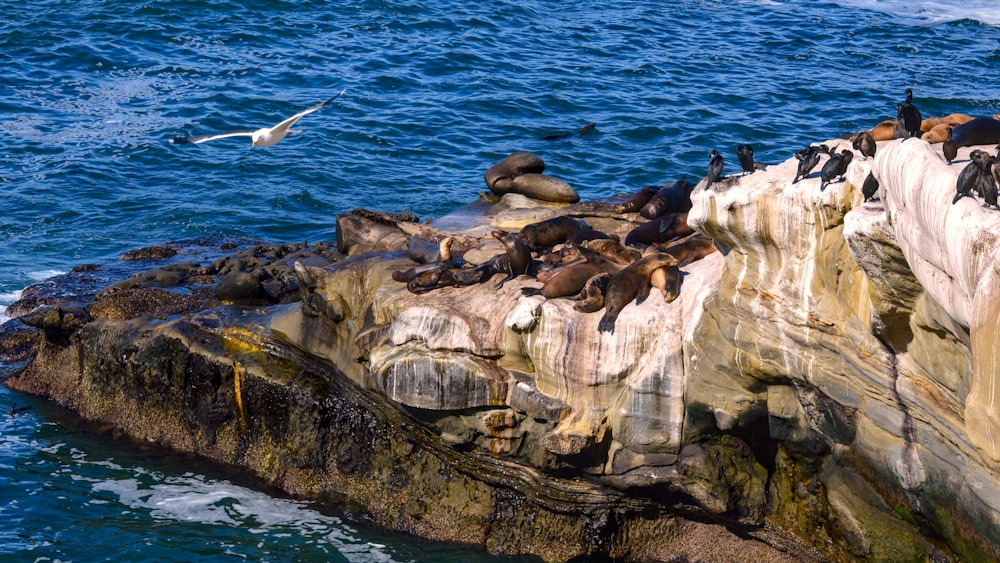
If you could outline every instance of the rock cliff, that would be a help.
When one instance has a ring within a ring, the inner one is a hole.
[[[240,465],[297,495],[356,506],[384,526],[430,538],[479,544],[492,553],[528,553],[555,561],[593,554],[627,559],[824,560],[997,559],[1000,555],[1000,450],[996,417],[998,252],[1000,213],[969,197],[952,204],[958,173],[969,159],[968,147],[948,166],[934,145],[912,140],[880,142],[874,160],[855,155],[845,177],[821,190],[818,172],[795,184],[796,160],[693,188],[686,224],[714,241],[719,251],[679,265],[681,288],[626,303],[611,331],[599,330],[602,312],[581,312],[573,299],[543,297],[534,270],[498,286],[500,274],[468,284],[443,283],[416,294],[402,272],[441,267],[440,256],[424,259],[422,249],[450,238],[463,274],[505,253],[493,230],[513,231],[555,216],[573,216],[591,228],[623,238],[646,218],[614,209],[621,199],[567,205],[538,202],[510,192],[498,201],[484,199],[432,222],[360,210],[338,217],[336,250],[326,245],[268,245],[250,241],[174,245],[135,257],[135,274],[120,264],[90,266],[27,292],[0,335],[11,388],[46,395],[129,436]],[[869,173],[880,182],[879,199],[865,203],[861,188]],[[833,139],[831,147],[850,150],[850,142]]]

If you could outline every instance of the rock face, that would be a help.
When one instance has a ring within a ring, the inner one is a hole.
[[[92,288],[21,305],[24,325],[12,321],[0,335],[6,361],[15,363],[6,386],[47,396],[133,436],[243,466],[297,495],[356,504],[384,526],[430,538],[477,543],[493,553],[530,553],[552,561],[596,554],[630,560],[690,559],[761,560],[1000,558],[1000,453],[997,411],[1000,213],[969,197],[951,203],[968,148],[949,167],[931,144],[912,140],[880,142],[874,160],[855,155],[845,178],[821,190],[818,172],[794,184],[797,160],[694,188],[687,223],[713,240],[720,251],[680,266],[683,281],[677,298],[669,302],[657,293],[625,306],[610,333],[597,330],[602,312],[580,313],[573,300],[538,296],[539,280],[523,274],[497,288],[500,277],[413,294],[393,274],[440,265],[415,263],[407,254],[418,238],[433,244],[448,236],[466,264],[484,264],[505,251],[490,231],[515,230],[543,218],[567,214],[623,239],[642,217],[614,212],[614,201],[565,205],[532,203],[508,194],[497,204],[480,203],[427,225],[410,218],[358,211],[338,218],[337,248],[276,247],[203,267],[184,265],[185,254],[150,253],[156,263],[125,281],[96,276]],[[879,180],[881,200],[864,203],[860,186],[870,172]],[[164,300],[164,292],[185,287],[186,299]],[[849,141],[833,140],[830,148],[851,151]]]

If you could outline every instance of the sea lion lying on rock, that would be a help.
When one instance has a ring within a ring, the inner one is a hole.
[[[668,214],[638,226],[628,233],[625,239],[626,246],[646,246],[656,243],[668,242],[689,235],[695,231],[687,224],[688,212]]]
[[[673,255],[655,252],[642,258],[613,275],[609,281],[605,293],[605,313],[598,325],[598,331],[603,332],[613,332],[617,318],[626,305],[634,300],[643,301],[648,294],[651,287],[650,282],[650,276],[656,269],[677,265],[677,260]]]
[[[553,177],[542,174],[545,168],[544,162],[536,155],[526,152],[516,152],[490,167],[483,176],[490,191],[498,195],[510,193],[521,194],[533,199],[558,203],[577,203],[581,198],[568,183]]]
[[[656,219],[670,213],[687,213],[693,206],[690,195],[695,185],[689,183],[685,177],[673,184],[662,186],[644,206],[639,211],[640,215],[648,220]]]
[[[584,221],[565,215],[561,215],[556,217],[524,226],[518,233],[519,238],[526,243],[531,250],[535,252],[546,251],[559,244],[565,243],[571,236],[581,231],[588,230],[589,226]]]

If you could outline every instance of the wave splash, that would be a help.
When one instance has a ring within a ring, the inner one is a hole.
[[[900,18],[906,22],[921,25],[932,25],[967,20],[971,20],[993,26],[1000,26],[1000,11],[995,0],[968,0],[961,2],[950,2],[911,0],[840,0],[838,4],[853,8],[870,10],[888,14]]]

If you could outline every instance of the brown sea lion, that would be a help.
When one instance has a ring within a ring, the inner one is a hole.
[[[445,287],[455,287],[469,284],[463,283],[453,275],[459,269],[443,266],[434,268],[418,272],[411,277],[406,283],[406,287],[411,293],[420,294],[426,293],[433,290]]]
[[[602,258],[607,261],[621,266],[625,266],[639,259],[642,255],[640,251],[634,248],[628,247],[616,240],[608,239],[588,241],[584,247],[586,250],[581,249],[581,253],[589,257],[588,250],[596,253]]]
[[[523,227],[518,234],[519,238],[525,242],[531,250],[537,252],[550,249],[554,246],[566,242],[571,235],[590,228],[584,221],[566,215],[562,215],[550,219],[530,224]]]
[[[605,293],[605,313],[599,323],[598,328],[599,332],[613,332],[617,318],[626,305],[636,299],[643,300],[650,290],[650,274],[656,269],[677,265],[677,259],[670,254],[656,253],[644,257],[613,275],[609,281]]]
[[[626,246],[647,246],[651,244],[668,242],[695,232],[687,223],[688,212],[668,214],[638,226],[628,233],[625,240]]]
[[[539,173],[525,173],[515,177],[508,182],[504,181],[497,181],[491,190],[501,195],[508,193],[520,194],[533,199],[557,203],[577,203],[580,199],[578,193],[566,182],[554,177]]]
[[[678,265],[660,267],[650,274],[650,285],[660,290],[666,303],[671,303],[679,297],[683,277]]]
[[[640,215],[647,219],[655,219],[670,213],[681,213],[689,211],[692,206],[690,195],[694,186],[684,178],[668,186],[664,186],[651,198],[649,202],[640,209]]]
[[[491,231],[491,235],[502,243],[505,249],[505,254],[507,258],[507,276],[497,284],[497,288],[501,287],[507,282],[519,276],[528,273],[529,269],[532,265],[532,256],[531,251],[527,244],[520,238],[516,234],[501,230]]]
[[[590,241],[594,240],[615,239],[616,235],[611,235],[607,233],[593,229],[587,228],[572,234],[565,241],[566,245],[574,246],[578,246]]]
[[[560,268],[547,279],[539,293],[548,299],[578,295],[586,284],[588,280],[598,274],[606,272],[605,266],[586,259],[582,259]]]
[[[695,233],[687,237],[662,248],[661,251],[665,253],[670,254],[676,258],[678,262],[678,266],[684,266],[711,254],[717,251],[714,240],[710,237],[701,233]]]
[[[528,173],[541,173],[545,170],[545,165],[542,159],[538,156],[528,152],[519,151],[513,153],[507,157],[491,166],[486,172],[484,176],[487,187],[491,190],[496,191],[495,187],[499,180],[512,180],[517,176]],[[507,191],[501,191],[500,196]]]
[[[948,124],[956,126],[974,119],[972,117],[964,114],[953,113],[943,117],[931,117],[923,120],[921,126],[921,130],[926,133],[943,124]]]
[[[659,190],[663,186],[657,185],[649,185],[643,187],[623,203],[618,205],[615,209],[617,213],[627,213],[638,212],[643,206],[647,204],[650,200]]]
[[[588,313],[596,312],[604,307],[604,298],[607,285],[613,275],[606,273],[602,273],[589,278],[577,298],[580,302],[574,305],[574,309],[581,312]]]
[[[582,135],[587,133],[594,129],[596,125],[595,123],[589,123],[576,130],[571,132],[548,135],[541,137],[541,140],[545,140],[549,141],[556,140],[560,140],[579,135]]]
[[[1000,141],[1000,120],[992,118],[975,118],[958,126],[953,129],[953,136],[959,147],[982,145],[991,145]]]
[[[886,141],[895,139],[894,129],[895,125],[895,119],[891,119],[889,120],[885,120],[868,131],[875,141]]]

